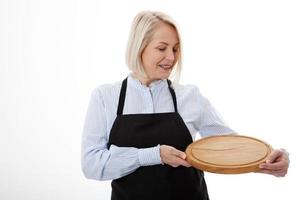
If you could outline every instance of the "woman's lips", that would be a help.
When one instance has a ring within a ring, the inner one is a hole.
[[[172,67],[172,65],[162,64],[158,65],[158,66],[164,69],[171,69]]]

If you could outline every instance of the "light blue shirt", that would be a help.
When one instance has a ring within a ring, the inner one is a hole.
[[[159,151],[159,145],[149,148],[120,147],[113,145],[108,150],[107,145],[109,138],[110,132],[116,116],[122,80],[113,84],[107,84],[99,86],[93,90],[86,115],[83,131],[82,140],[82,157],[81,155],[82,170],[86,178],[98,180],[110,180],[119,178],[133,172],[139,167],[162,164]],[[193,85],[181,85],[174,84],[173,86],[176,94],[178,111],[189,130],[194,141],[197,132],[203,137],[219,134],[224,134],[235,133],[227,125],[205,97],[201,95],[197,86]],[[174,107],[171,95],[166,80],[158,80],[151,83],[148,88],[130,74],[128,80],[125,100],[123,114],[154,113],[174,112]]]

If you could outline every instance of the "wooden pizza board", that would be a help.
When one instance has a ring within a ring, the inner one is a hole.
[[[239,135],[219,135],[217,136],[212,136],[200,139],[194,142],[188,146],[186,150],[187,160],[192,166],[198,169],[214,173],[229,174],[235,174],[252,172],[259,171],[259,164],[266,161],[267,156],[272,152],[272,147],[268,144],[258,139],[251,137]]]

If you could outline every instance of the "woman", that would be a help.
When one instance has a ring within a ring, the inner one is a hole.
[[[185,86],[177,84],[181,69],[181,58],[180,37],[177,26],[169,16],[159,12],[144,11],[138,14],[133,22],[127,49],[127,64],[131,72],[125,80],[113,84],[101,85],[93,91],[86,117],[83,134],[82,147],[82,168],[86,178],[100,180],[112,180],[112,194],[111,199],[115,200],[180,199],[199,200],[209,199],[202,171],[196,170],[185,160],[186,156],[184,152],[187,146],[192,143],[198,131],[202,137],[218,134],[228,134],[235,133],[222,120],[206,98],[201,95],[198,88],[192,85]],[[276,150],[270,156],[267,163],[261,164],[262,172],[272,174],[276,176],[284,176],[287,172],[289,162],[287,153],[282,150]],[[176,76],[174,85],[168,79],[173,71]]]

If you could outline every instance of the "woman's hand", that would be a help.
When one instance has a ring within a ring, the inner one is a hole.
[[[182,165],[183,166],[188,167],[192,166],[185,160],[186,158],[186,154],[183,152],[171,146],[165,145],[161,145],[160,148],[160,155],[161,159],[164,164],[167,164],[173,167],[177,167]]]
[[[289,156],[288,152],[283,149],[279,150],[274,150],[268,157],[265,163],[260,164],[260,168],[261,170],[259,172],[273,175],[277,177],[284,177],[287,173],[289,165]]]

